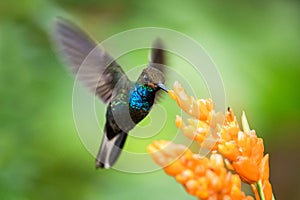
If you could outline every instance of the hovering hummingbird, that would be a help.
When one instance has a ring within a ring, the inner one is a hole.
[[[168,91],[164,84],[165,79],[163,71],[165,60],[163,45],[160,39],[155,40],[150,54],[150,60],[148,65],[142,72],[136,82],[130,80],[117,62],[79,27],[68,21],[61,19],[57,19],[55,23],[55,30],[54,35],[60,47],[61,53],[68,63],[69,68],[76,74],[81,83],[87,87],[104,102],[108,104],[106,114],[106,121],[104,133],[99,151],[96,160],[96,168],[109,168],[115,163],[121,152],[128,134],[135,126],[139,122],[146,117],[154,103],[159,90]]]

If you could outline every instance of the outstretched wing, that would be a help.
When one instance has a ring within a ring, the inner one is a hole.
[[[153,42],[152,47],[150,54],[149,64],[148,65],[149,67],[153,67],[160,70],[161,72],[165,74],[165,55],[164,46],[162,40],[159,38],[158,38]],[[161,91],[159,91],[156,93],[155,102],[159,102],[162,98],[162,96],[163,96]]]
[[[54,37],[57,41],[58,47],[59,45],[59,50],[63,57],[68,63],[70,70],[76,74],[78,79],[104,102],[106,103],[110,101],[112,94],[114,88],[117,82],[122,78],[129,80],[122,69],[116,61],[106,52],[92,39],[82,30],[74,24],[68,21],[61,19],[57,19],[55,23],[55,28]]]
[[[158,38],[153,42],[152,47],[149,58],[149,66],[158,69],[162,72],[164,73],[165,58],[165,54],[164,47],[163,43],[161,39]]]

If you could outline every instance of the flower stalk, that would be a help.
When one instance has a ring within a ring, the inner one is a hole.
[[[265,200],[263,189],[262,185],[262,181],[260,179],[255,185],[259,195],[260,200]]]

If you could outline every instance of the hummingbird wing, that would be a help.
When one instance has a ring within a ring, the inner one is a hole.
[[[157,69],[164,73],[165,55],[164,46],[162,40],[159,38],[158,38],[153,42],[151,51],[149,57],[149,66]]]
[[[125,73],[117,62],[92,39],[82,30],[74,24],[68,21],[61,19],[57,19],[55,23],[55,28],[54,37],[57,41],[59,48],[60,52],[66,60],[71,71],[76,74],[81,83],[88,88],[101,99],[105,103],[109,102],[112,96],[113,88],[114,90],[116,83],[122,78],[129,82],[129,80]]]
[[[158,38],[153,42],[151,51],[149,57],[149,62],[148,66],[151,67],[155,68],[159,70],[165,74],[165,54],[164,45],[161,39],[159,38]],[[156,93],[155,102],[159,102],[162,98],[162,93],[163,92],[159,91]]]

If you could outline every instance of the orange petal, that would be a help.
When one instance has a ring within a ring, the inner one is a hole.
[[[203,121],[207,120],[207,119],[209,112],[207,109],[205,102],[205,100],[203,99],[199,99],[197,102],[198,107],[199,111],[199,114],[198,119],[199,119]]]
[[[227,141],[232,140],[230,139],[237,140],[237,137],[240,130],[239,127],[238,127],[234,125],[231,125],[223,127],[221,134],[221,138]]]
[[[195,138],[197,135],[197,133],[194,127],[190,125],[186,126],[182,129],[182,130],[185,136],[192,140],[195,140]]]
[[[258,138],[254,140],[251,146],[253,146],[251,154],[251,158],[252,158],[257,161],[256,162],[257,164],[261,163],[261,162],[263,158],[264,151],[264,147],[263,140],[260,138]]]
[[[177,127],[181,129],[184,125],[182,118],[183,117],[181,117],[177,115],[176,116],[175,123]]]
[[[233,111],[232,108],[228,107],[226,114],[225,121],[227,123],[229,123],[235,121],[235,116]]]
[[[213,105],[214,107],[212,99],[208,98],[207,100],[206,98],[206,106],[208,111],[212,111],[213,109]]]
[[[193,154],[189,150],[188,151],[184,145],[175,144],[171,142],[164,140],[159,140],[157,141],[153,141],[147,148],[147,150],[150,154],[155,162],[161,166],[165,167],[166,166],[173,162],[181,156],[184,155]]]
[[[233,161],[237,160],[237,158],[240,154],[238,149],[235,143],[233,142],[235,141],[229,141],[231,142],[226,142],[218,145],[218,149],[229,161]]]
[[[262,161],[259,168],[260,168],[260,179],[263,180],[268,180],[269,178],[269,154],[266,154],[262,160]]]
[[[181,183],[184,184],[189,180],[194,178],[194,176],[195,176],[193,171],[189,169],[186,169],[184,170],[179,174],[176,176],[176,180]]]
[[[228,159],[223,160],[225,161],[225,163],[226,167],[230,170],[234,170],[233,166],[232,165]]]
[[[176,93],[172,90],[168,90],[168,93],[171,98],[175,100],[177,99]]]
[[[263,189],[264,195],[266,200],[271,200],[272,198],[272,187],[269,181],[267,180],[263,182]]]
[[[242,199],[240,198],[241,196],[241,189],[235,185],[233,185],[231,189],[230,195],[232,199]]]
[[[209,181],[209,186],[213,188],[218,191],[222,189],[223,183],[222,185],[222,180],[220,178],[217,174],[210,170],[207,170],[206,175],[206,176]]]
[[[241,180],[237,174],[233,174],[231,177],[231,181],[233,185],[235,185],[240,188],[241,188]]]
[[[165,167],[164,169],[166,173],[172,176],[176,176],[176,175],[181,173],[185,168],[180,162],[178,159],[177,161],[176,161],[173,163]]]
[[[185,184],[186,190],[190,193],[194,195],[195,194],[196,194],[197,189],[199,185],[197,181],[193,179],[190,180],[186,182],[188,183]]]
[[[223,168],[224,168],[224,164],[223,157],[219,154],[215,154],[215,153],[210,156],[210,160],[211,166],[214,167],[212,168],[217,170]]]
[[[198,179],[199,187],[196,193],[196,196],[200,198],[201,199],[206,199],[208,198],[210,194],[209,195],[208,184],[207,179],[205,177],[201,177]]]
[[[239,156],[237,161],[235,161],[233,162],[233,166],[243,181],[249,184],[256,183],[259,179],[259,171],[258,167],[254,161],[246,157]]]

